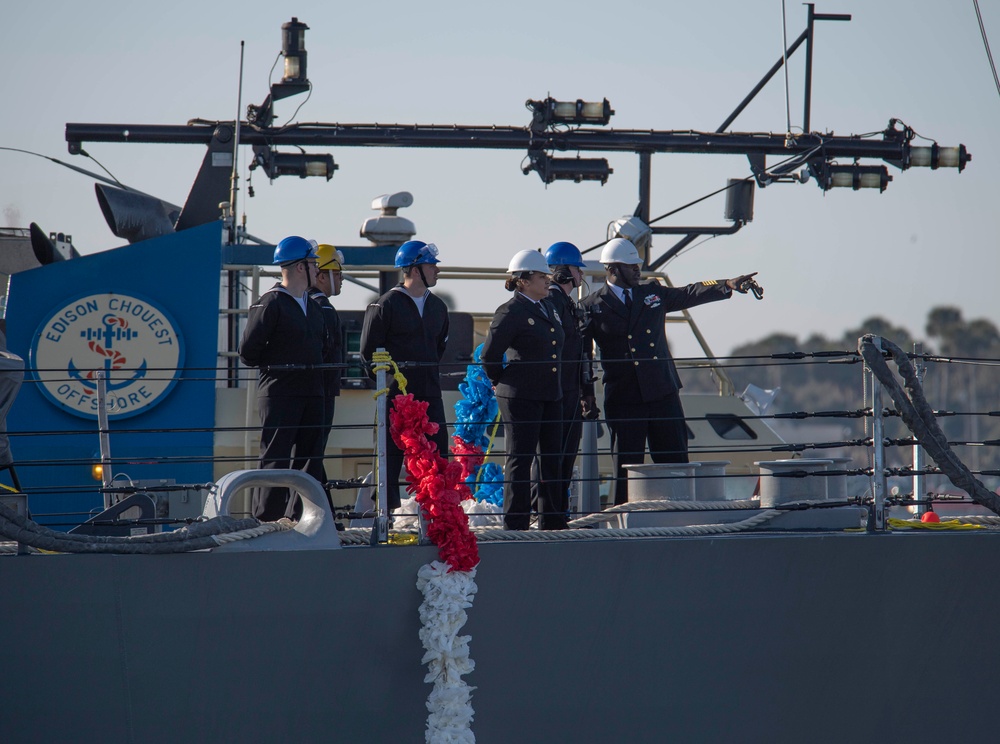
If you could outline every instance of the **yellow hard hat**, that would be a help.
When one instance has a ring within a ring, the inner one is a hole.
[[[318,262],[318,269],[325,270],[341,271],[343,266],[344,260],[342,252],[331,245],[327,244],[319,244],[316,249]]]

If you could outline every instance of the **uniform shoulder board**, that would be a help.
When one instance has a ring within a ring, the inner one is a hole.
[[[705,280],[700,283],[704,286],[713,286],[719,283],[715,280]]]

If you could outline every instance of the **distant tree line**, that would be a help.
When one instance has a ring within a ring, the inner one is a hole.
[[[749,383],[765,389],[780,389],[767,413],[803,411],[854,411],[863,407],[865,388],[862,363],[842,363],[845,358],[769,359],[773,355],[795,352],[856,351],[858,339],[867,333],[884,337],[906,351],[912,351],[915,338],[906,328],[895,326],[882,317],[872,317],[833,340],[817,333],[801,339],[789,334],[776,333],[733,349],[731,357],[755,357],[729,360],[725,365],[739,395]],[[956,415],[939,417],[938,421],[950,441],[1000,442],[1000,330],[988,319],[967,320],[956,307],[935,307],[928,314],[921,351],[955,361],[928,362],[924,383],[925,395],[933,409],[980,416]],[[982,446],[955,446],[956,453],[972,470],[1000,470],[1000,446],[989,444]],[[714,383],[707,373],[682,369],[686,392],[714,392]],[[911,449],[898,447],[889,459],[890,464],[909,463]],[[863,436],[864,424],[862,419],[842,419],[857,438]],[[904,437],[910,434],[898,421],[886,429],[889,437]],[[999,480],[985,477],[981,479],[992,487]]]

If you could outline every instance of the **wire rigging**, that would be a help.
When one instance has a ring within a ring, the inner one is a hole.
[[[1000,81],[992,55],[985,26],[983,22],[978,0],[973,0],[973,2],[982,38],[990,67],[999,96],[1000,94]]]
[[[786,122],[786,136],[790,138],[791,134],[790,107],[789,80],[787,56],[787,40],[786,11],[785,0],[781,0],[782,34],[782,64],[784,76],[785,88]]]
[[[106,172],[110,177],[110,179],[100,175],[49,156],[35,152],[19,148],[0,146],[0,150],[23,153],[42,158],[95,179],[112,185],[116,185],[128,191],[138,193],[142,193],[122,183],[104,166],[91,155],[87,152],[81,149],[80,154],[84,155],[92,160]]]

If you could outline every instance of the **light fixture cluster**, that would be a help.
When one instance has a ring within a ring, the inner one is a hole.
[[[282,54],[284,61],[283,76],[280,82],[271,85],[271,97],[272,101],[278,100],[307,91],[310,86],[307,76],[307,53],[305,47],[305,32],[309,27],[305,24],[298,21],[297,17],[292,17],[291,21],[282,25]]]
[[[264,128],[272,126],[274,117],[273,102],[308,91],[311,86],[307,76],[307,52],[305,46],[305,31],[309,29],[308,25],[299,21],[297,17],[292,17],[291,21],[282,25],[282,38],[283,76],[280,81],[270,86],[270,94],[261,106],[248,106],[247,119],[252,126]],[[254,147],[254,159],[249,166],[252,171],[260,166],[271,181],[281,176],[324,177],[328,182],[338,168],[330,154],[280,152],[272,147]]]
[[[559,101],[547,96],[544,100],[527,100],[525,105],[532,113],[531,131],[542,133],[562,125],[584,125],[604,126],[608,124],[614,112],[606,98],[599,102],[589,102],[578,99],[574,101]],[[600,181],[603,186],[613,172],[606,158],[557,158],[541,149],[530,149],[528,153],[528,163],[521,169],[525,175],[535,171],[544,183],[549,184],[559,179],[579,183],[583,181]]]

